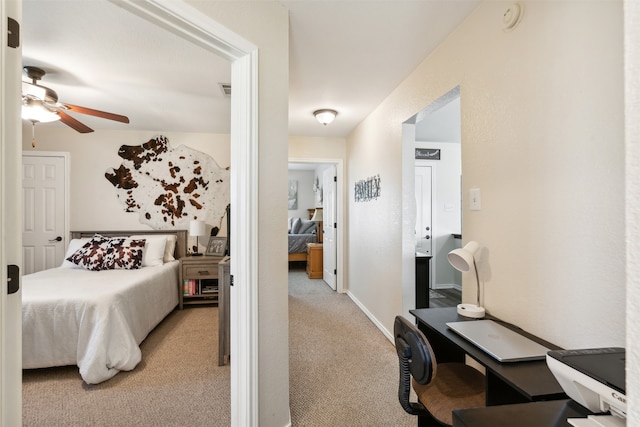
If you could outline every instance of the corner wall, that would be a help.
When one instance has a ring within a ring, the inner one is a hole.
[[[189,4],[258,47],[259,122],[256,129],[258,136],[257,179],[259,183],[258,204],[258,312],[258,350],[258,369],[259,377],[256,385],[259,402],[259,419],[251,420],[252,424],[264,427],[278,427],[290,424],[289,405],[288,289],[287,278],[288,269],[287,254],[287,159],[289,63],[289,18],[287,9],[278,1],[216,1],[186,0]]]
[[[463,234],[465,241],[476,240],[489,250],[489,264],[485,266],[485,306],[490,313],[565,348],[624,345],[625,330],[624,173],[622,56],[622,5],[621,1],[596,2],[584,1],[524,2],[525,16],[514,32],[504,32],[500,24],[506,3],[486,1],[440,45],[348,138],[349,238],[349,290],[386,329],[391,332],[394,316],[401,313],[402,241],[403,200],[401,123],[459,84],[461,96],[463,179]],[[382,188],[381,199],[366,203],[353,203],[354,182],[380,173]],[[469,187],[482,190],[482,211],[469,211],[466,202]],[[464,277],[463,300],[472,299],[471,278]]]

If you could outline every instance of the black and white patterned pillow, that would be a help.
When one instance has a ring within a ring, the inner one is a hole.
[[[102,269],[137,269],[142,266],[143,254],[146,241],[143,239],[119,238],[112,238],[108,245],[106,255],[103,261]]]
[[[67,258],[67,260],[87,270],[98,271],[103,269],[103,264],[109,245],[110,239],[96,233],[89,241]]]

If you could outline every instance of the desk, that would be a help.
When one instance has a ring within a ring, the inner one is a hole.
[[[446,322],[472,320],[457,314],[455,307],[431,308],[416,309],[409,312],[417,318],[418,327],[425,335],[433,348],[437,362],[464,362],[466,354],[486,368],[486,392],[487,406],[548,400],[566,399],[567,397],[544,361],[533,361],[509,363],[501,363],[471,343],[447,328]],[[510,327],[518,332],[551,349],[558,349],[558,347],[516,328]]]
[[[572,400],[556,400],[555,401],[524,403],[519,404],[495,406],[484,408],[453,410],[453,427],[493,427],[517,425],[519,427],[571,427],[566,418],[585,418],[592,413]]]

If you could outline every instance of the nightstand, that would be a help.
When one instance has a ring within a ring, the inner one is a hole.
[[[323,245],[320,243],[307,243],[307,274],[310,279],[323,279]]]
[[[179,281],[179,308],[182,309],[184,305],[190,305],[218,303],[218,263],[224,258],[220,256],[188,256],[180,258]]]

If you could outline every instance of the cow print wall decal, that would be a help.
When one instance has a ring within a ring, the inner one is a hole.
[[[109,168],[105,173],[105,177],[116,188],[118,200],[123,206],[126,212],[139,212],[139,222],[150,226],[154,229],[188,229],[190,220],[199,219],[211,224],[218,224],[226,213],[225,209],[230,199],[230,173],[228,168],[222,168],[208,155],[183,145],[172,149],[166,136],[158,136],[141,145],[133,146],[122,145],[117,153],[124,160],[118,169]]]

